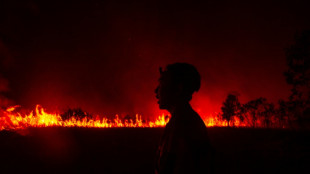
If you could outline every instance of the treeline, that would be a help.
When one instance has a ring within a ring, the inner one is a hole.
[[[228,126],[237,126],[234,124],[237,124],[254,127],[275,127],[284,128],[282,127],[291,128],[310,128],[310,29],[296,34],[295,37],[295,43],[285,50],[287,69],[284,73],[287,82],[291,87],[291,93],[288,99],[284,100],[279,100],[277,104],[268,102],[267,99],[262,97],[248,102],[244,104],[241,104],[238,99],[238,94],[229,94],[224,102],[219,115],[220,118],[228,122]]]
[[[267,101],[267,99],[262,97],[248,102],[243,104],[239,102],[238,95],[234,94],[229,94],[223,104],[221,108],[221,114],[219,115],[223,120],[227,121],[227,125],[232,127],[237,126],[255,127],[278,128],[283,128],[288,127],[289,119],[286,113],[285,108],[280,105],[282,107],[275,107],[275,104]]]

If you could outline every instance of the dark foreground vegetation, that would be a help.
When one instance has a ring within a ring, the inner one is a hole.
[[[163,131],[163,128],[111,128],[107,129],[85,128],[33,128],[23,132],[25,135],[21,135],[14,132],[0,131],[0,167],[1,173],[103,173],[107,174],[112,173],[118,173],[153,174],[154,157],[158,142]],[[308,167],[310,160],[310,134],[306,131],[278,130],[238,128],[209,128],[209,137],[216,151],[215,156],[215,173],[309,173]]]

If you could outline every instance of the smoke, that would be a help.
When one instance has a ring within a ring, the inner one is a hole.
[[[9,66],[11,60],[11,56],[8,49],[0,39],[0,107],[7,107],[11,105],[12,105],[13,101],[7,98],[6,96],[9,91],[10,91],[9,86],[9,80],[4,77],[3,73]]]
[[[242,4],[231,4],[224,6],[217,2],[198,5],[190,4],[154,2],[145,3],[131,2],[117,3],[113,1],[93,1],[86,3],[79,2],[73,3],[54,0],[32,2],[28,5],[20,5],[17,9],[13,4],[9,10],[11,22],[6,25],[7,36],[14,38],[10,44],[14,49],[14,63],[10,63],[7,48],[1,42],[1,65],[10,64],[10,68],[0,72],[0,90],[3,103],[8,103],[6,94],[11,92],[15,102],[27,108],[33,108],[37,103],[50,110],[80,107],[87,112],[103,115],[126,114],[139,114],[154,116],[163,112],[158,109],[154,93],[159,75],[158,68],[174,62],[187,62],[196,66],[202,77],[202,86],[200,91],[194,94],[192,104],[196,110],[201,110],[206,115],[220,110],[221,105],[230,91],[236,91],[240,93],[240,100],[243,102],[260,97],[265,97],[275,102],[280,98],[286,98],[289,89],[282,74],[285,69],[285,60],[283,48],[294,33],[294,25],[296,21],[300,21],[300,26],[306,25],[301,21],[307,21],[303,15],[297,16],[284,13],[289,6],[284,5],[278,8],[278,4],[271,4],[261,16],[261,6],[253,6],[247,7]],[[234,6],[238,6],[239,10],[235,11]],[[282,27],[288,25],[292,27]]]
[[[3,78],[1,74],[0,75],[0,107],[5,107],[9,106],[12,102],[9,99],[5,97],[5,93],[8,92],[8,83],[7,79]]]

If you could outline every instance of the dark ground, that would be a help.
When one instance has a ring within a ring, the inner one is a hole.
[[[125,173],[144,174],[153,173],[155,153],[163,128],[114,128],[106,129],[84,128],[57,128],[33,128],[21,133],[27,133],[26,137],[13,132],[4,131],[0,131],[0,173],[108,173]],[[209,137],[216,151],[215,158],[215,173],[309,173],[310,159],[310,131],[277,130],[234,128],[209,128]]]

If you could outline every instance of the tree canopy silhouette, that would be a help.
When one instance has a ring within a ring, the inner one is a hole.
[[[295,43],[286,49],[286,59],[288,67],[284,74],[286,78],[288,84],[292,85],[291,94],[289,100],[287,104],[290,109],[289,111],[291,119],[295,119],[300,123],[310,119],[310,77],[310,30],[307,30],[300,33],[296,34],[295,39]]]
[[[224,103],[223,102],[223,107],[221,107],[221,109],[223,113],[222,115],[223,119],[227,121],[228,122],[228,126],[230,126],[230,122],[234,116],[237,116],[237,114],[241,105],[236,94],[228,94],[228,95]]]

